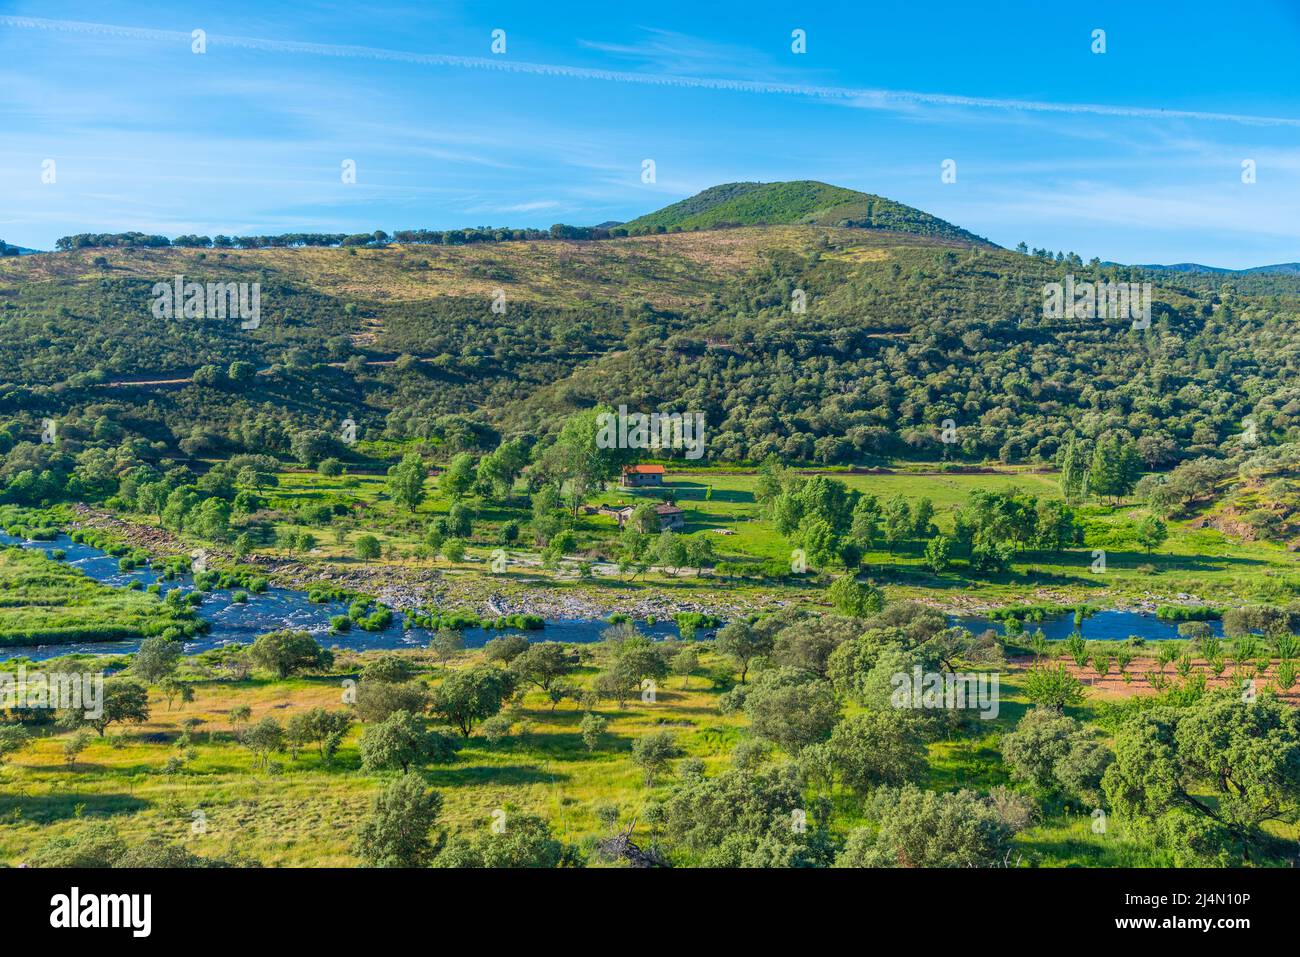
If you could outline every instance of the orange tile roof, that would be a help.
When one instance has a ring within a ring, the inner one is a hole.
[[[646,464],[625,466],[624,473],[643,474],[664,474],[665,470],[662,465]]]

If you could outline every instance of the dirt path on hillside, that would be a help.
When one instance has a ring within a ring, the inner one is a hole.
[[[104,388],[159,387],[192,384],[193,380],[193,371],[188,376],[180,378],[162,379],[140,379],[118,380],[98,384]],[[395,365],[398,360],[394,359],[378,359],[366,360],[365,365],[369,367],[385,367]],[[331,368],[342,368],[346,367],[346,362],[331,362],[323,364]],[[270,374],[271,366],[256,370],[255,375],[264,376]],[[416,361],[429,361],[436,357],[428,356],[415,356]]]

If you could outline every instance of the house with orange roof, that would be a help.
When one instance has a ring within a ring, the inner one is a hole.
[[[638,487],[662,486],[665,470],[662,465],[646,464],[637,464],[623,467],[620,485],[626,488]]]

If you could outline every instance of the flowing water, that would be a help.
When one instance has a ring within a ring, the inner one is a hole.
[[[329,634],[329,618],[347,613],[347,605],[339,602],[313,603],[303,591],[274,587],[261,594],[250,594],[247,603],[234,603],[232,589],[212,589],[197,613],[211,625],[209,632],[185,643],[185,651],[191,654],[233,643],[250,644],[261,633],[287,628],[309,631],[324,645],[349,649],[393,649],[423,647],[432,639],[431,631],[415,626],[406,629],[404,615],[395,611],[389,628],[372,633],[358,629],[342,634]],[[169,581],[149,566],[122,572],[118,559],[97,548],[74,542],[64,534],[49,542],[25,540],[0,532],[0,542],[47,553],[63,550],[66,563],[99,582],[122,588],[137,580],[144,586],[157,583],[164,594],[176,588],[193,591],[193,577],[185,576]],[[1111,610],[1098,612],[1082,622],[1082,635],[1089,640],[1123,640],[1134,634],[1149,641],[1177,637],[1177,624],[1160,621],[1153,614]],[[480,647],[494,636],[514,632],[533,640],[585,643],[598,641],[608,622],[598,619],[548,620],[542,630],[525,631],[475,628],[462,632],[466,648]],[[138,649],[138,640],[0,647],[0,660],[18,656],[40,659],[76,652],[125,653]],[[1063,639],[1075,630],[1072,611],[1026,624],[1027,632],[1040,628],[1049,639]],[[655,639],[679,637],[675,623],[663,620],[651,626],[639,622],[638,628]],[[1003,625],[978,616],[954,617],[952,622],[979,632],[990,627],[1001,634]],[[1218,622],[1210,622],[1216,633],[1222,633]]]
[[[1084,638],[1090,640],[1124,640],[1134,635],[1147,640],[1178,638],[1178,624],[1160,620],[1152,613],[1117,610],[1102,610],[1085,619],[1078,629]],[[1065,639],[1076,630],[1073,611],[1047,617],[1040,622],[1025,622],[1024,629],[1027,634],[1040,629],[1049,640]],[[979,617],[953,618],[954,622],[977,632],[991,628],[1000,634],[1004,631],[1003,623]],[[1206,622],[1217,635],[1222,635],[1222,624],[1217,621]]]
[[[211,589],[197,613],[212,626],[208,632],[185,642],[185,652],[191,654],[233,643],[250,644],[258,634],[288,628],[311,632],[323,645],[357,650],[425,647],[433,633],[416,625],[406,629],[404,615],[395,611],[389,628],[373,632],[357,629],[341,634],[329,634],[329,618],[347,614],[348,606],[340,602],[312,603],[306,592],[272,586],[262,594],[250,594],[246,603],[233,602],[234,589]],[[163,594],[178,588],[185,592],[194,591],[193,577],[186,575],[167,582],[159,571],[147,567],[122,572],[117,558],[89,545],[74,542],[64,534],[49,542],[20,539],[0,532],[0,542],[47,553],[63,550],[66,563],[99,582],[116,587],[127,587],[135,580],[146,586],[157,583]],[[583,643],[598,641],[608,622],[604,620],[548,620],[542,630],[489,629],[475,628],[462,631],[466,648],[480,647],[497,635],[516,633],[535,641],[544,640]],[[138,649],[139,640],[0,647],[0,660],[18,656],[40,659],[76,652],[101,653],[127,653]],[[668,621],[649,626],[639,623],[640,630],[655,638],[679,637],[675,623]]]

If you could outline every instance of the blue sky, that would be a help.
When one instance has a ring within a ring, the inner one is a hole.
[[[624,221],[719,182],[813,178],[883,195],[921,208],[1007,246],[1020,242],[1127,262],[1195,261],[1237,267],[1300,259],[1300,2],[1150,4],[1057,2],[653,3],[324,3],[61,3],[0,0],[0,239],[48,249],[59,235],[87,231],[229,234]],[[207,31],[207,53],[191,53],[193,29]],[[340,182],[345,159],[357,162],[356,184]],[[1106,53],[1092,53],[1092,30],[1106,30]],[[791,52],[794,29],[806,31],[807,53]],[[940,182],[945,159],[956,161],[956,183]],[[505,30],[506,53],[490,50],[494,29]],[[640,181],[646,158],[656,161],[656,183]],[[55,183],[41,183],[42,162],[55,160]],[[1245,159],[1256,161],[1256,183],[1241,182]]]

